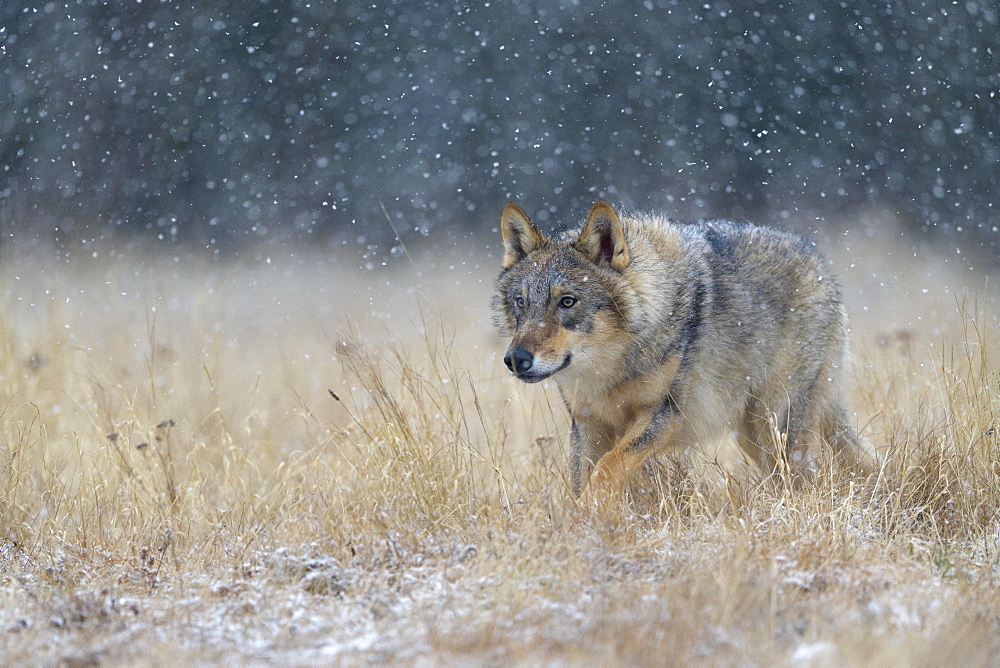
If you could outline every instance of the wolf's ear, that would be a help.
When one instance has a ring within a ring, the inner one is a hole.
[[[622,271],[630,263],[630,254],[625,239],[622,224],[614,209],[605,202],[599,201],[593,205],[576,244],[578,249],[593,262],[599,266],[607,265],[616,270]]]
[[[505,251],[503,262],[503,268],[508,269],[522,259],[545,243],[546,239],[543,235],[519,206],[512,202],[506,205],[502,214],[501,227]]]

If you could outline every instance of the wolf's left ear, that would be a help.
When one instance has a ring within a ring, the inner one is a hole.
[[[614,209],[606,202],[598,201],[592,207],[576,245],[590,260],[599,266],[607,265],[616,270],[622,271],[630,263],[630,254],[625,239],[622,224]]]
[[[503,268],[508,269],[530,253],[543,245],[547,241],[543,235],[519,206],[512,202],[506,205],[502,214],[501,229],[505,250],[503,262]]]

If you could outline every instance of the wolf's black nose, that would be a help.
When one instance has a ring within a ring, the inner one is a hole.
[[[533,354],[525,349],[521,348],[515,348],[507,352],[504,358],[505,365],[514,373],[524,373],[531,369],[533,365]]]

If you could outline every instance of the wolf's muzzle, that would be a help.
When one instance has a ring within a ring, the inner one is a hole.
[[[534,363],[534,355],[528,350],[521,348],[515,348],[508,351],[504,357],[504,362],[510,371],[517,374],[522,374],[528,372],[532,367]]]
[[[521,348],[515,348],[510,350],[505,354],[504,361],[509,370],[520,380],[527,383],[537,383],[549,377],[568,366],[572,357],[568,352],[562,362],[557,365],[536,362],[535,356],[528,350]]]

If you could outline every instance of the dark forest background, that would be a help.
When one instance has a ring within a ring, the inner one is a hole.
[[[596,198],[685,218],[714,217],[761,220],[817,228],[875,209],[889,211],[934,242],[1000,253],[1000,30],[997,2],[694,2],[659,0],[636,2],[563,1],[447,3],[305,0],[4,2],[0,3],[0,225],[5,236],[70,240],[142,236],[225,248],[268,240],[314,239],[379,245],[393,240],[382,204],[404,240],[426,236],[450,241],[495,227],[503,203],[515,198],[544,225],[579,218]]]

